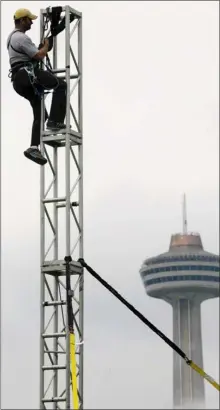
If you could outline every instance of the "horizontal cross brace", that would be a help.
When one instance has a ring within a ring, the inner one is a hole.
[[[58,198],[53,198],[43,199],[43,201],[42,201],[44,204],[51,203],[61,202],[66,201],[66,197],[62,197]]]
[[[43,306],[55,306],[66,305],[66,302],[64,301],[45,301],[44,303],[43,301]]]
[[[66,139],[65,135],[63,136],[53,136],[43,137],[42,140],[43,143],[48,145],[52,147],[65,147],[66,143]],[[81,138],[70,136],[70,145],[73,146],[78,146],[82,144],[82,142]]]
[[[54,74],[65,73],[66,71],[66,69],[64,68],[60,69],[55,69],[51,70]],[[69,76],[71,77],[69,78],[74,79],[76,79],[80,76],[77,74],[73,74]],[[64,78],[66,78],[65,76]]]
[[[60,135],[65,135],[67,134],[73,137],[81,138],[81,133],[77,132],[78,131],[69,130],[66,128],[62,128],[64,129],[53,131],[43,131],[42,134],[43,137],[49,136],[56,135],[56,136],[62,134]],[[45,139],[46,138],[43,138],[43,142]],[[62,138],[64,137],[60,137],[58,138]]]
[[[45,273],[55,275],[59,274],[61,275],[66,274],[66,269],[65,262],[63,261],[54,261],[56,262],[50,261],[46,261],[48,262],[45,262],[42,268],[42,273]],[[82,266],[79,263],[75,262],[71,262],[69,265],[71,275],[77,274],[78,275],[82,274],[83,270]]]
[[[62,204],[57,204],[56,207],[58,208],[62,208],[66,207],[66,203]],[[77,202],[73,202],[70,204],[74,207],[79,206],[79,203]]]
[[[62,354],[66,354],[66,351],[58,351],[48,350],[44,350],[44,353],[47,354],[56,354],[57,355]]]
[[[46,334],[42,334],[42,336],[44,339],[49,338],[58,338],[62,337],[64,338],[66,337],[66,333],[62,332],[63,333],[56,333],[48,334],[50,333]]]
[[[52,366],[42,366],[42,370],[46,371],[53,370],[65,370],[66,368],[66,366],[54,365],[50,365]]]
[[[66,398],[56,397],[49,399],[42,399],[42,402],[45,403],[49,403],[58,402],[56,403],[61,402],[65,402],[66,400]]]

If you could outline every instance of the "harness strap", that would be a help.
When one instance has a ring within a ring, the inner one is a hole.
[[[9,50],[9,46],[16,52],[23,55],[26,55],[26,53],[18,50],[13,47],[11,43],[11,39],[13,35],[17,32],[23,32],[20,30],[16,30],[13,32],[12,33],[8,41],[7,47]]]

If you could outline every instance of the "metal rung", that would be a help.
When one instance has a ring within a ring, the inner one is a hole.
[[[70,79],[78,79],[79,75],[77,74],[72,74],[74,75],[70,75]],[[59,79],[65,80],[66,79],[66,75],[63,75],[59,76]]]
[[[42,337],[45,338],[53,338],[66,337],[66,333],[62,332],[63,333],[58,333],[48,334],[50,333],[46,334],[42,334]]]
[[[54,365],[50,365],[52,366],[42,366],[42,370],[46,371],[49,370],[65,370],[66,368],[66,366]]]
[[[53,198],[45,199],[42,201],[44,204],[49,203],[61,202],[66,201],[66,197],[61,197],[59,198]]]
[[[47,136],[42,138],[43,143],[49,146],[54,147],[61,147],[59,148],[65,147],[66,143],[66,140],[65,135],[58,136],[50,135],[52,136]],[[82,139],[78,137],[70,135],[70,145],[73,146],[78,146],[82,144]]]
[[[51,71],[55,74],[61,73],[65,73],[66,71],[66,69],[64,68],[60,68],[62,69],[52,69]],[[76,74],[72,75],[74,74],[70,75],[70,78],[74,79],[78,78],[78,75]]]
[[[62,73],[66,72],[66,69],[64,68],[60,69],[53,69],[52,72],[55,73]]]
[[[50,275],[61,276],[66,275],[66,269],[65,262],[63,261],[46,261],[45,260],[44,265],[42,268],[42,273]],[[81,275],[83,271],[83,269],[81,265],[77,262],[71,262],[70,265],[70,274],[73,275]]]
[[[62,258],[61,260],[59,259],[54,259],[56,260],[46,261],[44,262],[44,266],[55,265],[64,265],[65,263],[65,262]]]
[[[57,139],[63,139],[67,132],[70,136],[75,137],[81,139],[82,136],[81,133],[78,132],[71,129],[63,128],[63,129],[55,131],[43,131],[42,134],[43,137],[55,136],[62,135]],[[46,138],[43,138],[43,142],[45,139]]]
[[[66,398],[56,397],[49,399],[42,399],[42,402],[45,403],[49,403],[58,402],[56,403],[61,402],[65,402],[66,400]]]
[[[45,137],[52,136],[56,136],[56,139],[63,139],[67,132],[69,134],[73,133],[71,131],[73,130],[69,129],[69,131],[67,128],[63,128],[59,130],[46,130],[42,132],[42,136]],[[44,137],[43,140],[45,139]]]
[[[49,350],[44,350],[45,355],[46,354],[50,354],[48,353],[53,354],[66,354],[66,352],[62,350],[61,352],[61,350],[57,351]]]
[[[62,259],[63,260],[52,260],[44,261],[43,267],[56,267],[57,269],[58,265],[61,269],[62,268],[66,266],[66,262]],[[70,262],[70,267],[71,269],[75,268],[76,269],[81,268],[82,270],[82,265],[78,262],[73,260],[73,261]]]
[[[47,301],[43,302],[43,306],[53,306],[66,305],[66,301],[60,300],[62,301]]]
[[[61,208],[66,207],[66,203],[62,204],[57,204],[56,206],[57,208]],[[80,205],[76,202],[73,202],[70,204],[74,207],[78,206]]]
[[[54,148],[54,147],[58,148],[62,148],[66,146],[66,139],[61,138],[63,139],[58,140],[51,137],[44,137],[43,142],[44,144]],[[81,139],[78,139],[74,137],[71,137],[70,140],[70,144],[72,147],[75,146],[80,146],[82,143]]]

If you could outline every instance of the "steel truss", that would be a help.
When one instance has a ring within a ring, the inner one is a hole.
[[[82,98],[82,14],[69,6],[64,6],[61,15],[66,17],[66,26],[64,31],[55,38],[53,50],[49,54],[53,71],[58,76],[62,77],[67,82],[67,96],[66,129],[61,132],[49,132],[45,130],[44,108],[50,103],[51,94],[45,94],[42,104],[41,137],[41,149],[48,161],[47,165],[41,168],[41,192],[40,196],[41,212],[41,302],[40,359],[40,409],[72,409],[71,384],[69,330],[67,324],[66,268],[64,257],[69,256],[73,257],[70,264],[72,299],[74,318],[74,329],[76,340],[77,380],[80,408],[83,409],[83,297],[84,289],[83,270],[78,261],[79,257],[83,257],[83,155]],[[46,17],[49,9],[41,11],[41,41],[47,34]],[[70,13],[75,15],[74,21],[70,23]]]

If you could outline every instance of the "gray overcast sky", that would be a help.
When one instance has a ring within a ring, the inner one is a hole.
[[[181,194],[187,192],[189,230],[201,232],[204,248],[218,254],[219,244],[219,94],[219,5],[217,1],[151,2],[83,2],[77,1],[68,3],[83,13],[84,125],[84,147],[85,259],[166,334],[172,338],[172,320],[171,309],[164,301],[157,301],[146,296],[138,273],[141,263],[145,258],[167,250],[171,234],[181,230]],[[39,202],[39,168],[23,157],[23,151],[29,146],[32,120],[32,113],[28,103],[14,92],[8,76],[9,63],[5,44],[7,36],[13,28],[13,13],[19,7],[31,7],[32,12],[39,15],[40,9],[52,5],[66,5],[61,3],[3,1],[1,19],[2,48],[1,52],[2,106],[2,384],[2,409],[38,408],[39,356],[39,276],[40,259]],[[172,351],[159,339],[140,323],[90,277],[86,276],[85,307],[85,408],[169,408],[172,404]],[[204,302],[202,309],[202,323],[205,370],[219,380],[219,300]],[[206,383],[206,395],[209,408],[218,408],[218,393]],[[29,36],[39,45],[39,23],[35,22]]]

